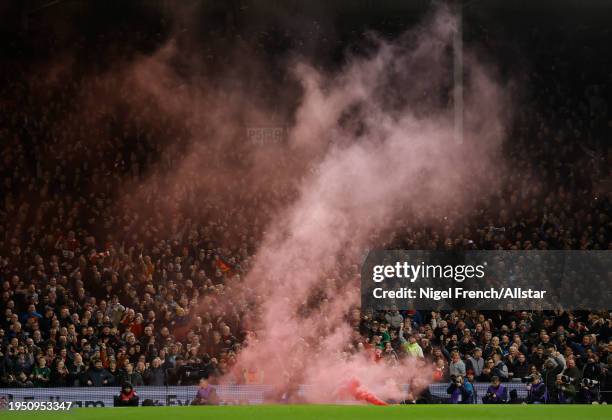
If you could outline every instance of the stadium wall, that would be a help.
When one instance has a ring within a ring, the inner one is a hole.
[[[119,387],[75,387],[59,388],[10,388],[0,389],[0,397],[6,401],[23,402],[49,401],[66,402],[71,401],[74,407],[113,407],[113,397],[119,394]],[[141,403],[149,398],[155,405],[172,406],[178,406],[189,405],[197,393],[197,386],[171,386],[165,387],[145,386],[136,388]],[[266,401],[266,396],[273,391],[272,387],[265,385],[217,385],[215,387],[222,403],[228,405],[261,404]],[[442,383],[430,385],[430,391],[433,396],[441,400],[448,398],[446,391],[448,384]],[[524,384],[518,383],[505,384],[509,391],[516,388],[519,397],[525,397],[527,393]],[[482,403],[481,398],[485,394],[489,383],[475,383],[478,403]],[[309,386],[302,386],[301,391],[305,390]]]

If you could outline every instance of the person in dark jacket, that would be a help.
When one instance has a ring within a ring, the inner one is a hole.
[[[554,399],[550,399],[554,401],[561,404],[566,404],[573,403],[576,397],[577,391],[575,383],[569,376],[560,374],[557,376],[556,391],[557,394]]]
[[[67,369],[63,360],[58,360],[55,367],[51,373],[51,380],[50,382],[51,386],[60,387],[67,387],[72,386],[72,379],[69,370]]]
[[[77,353],[74,358],[74,360],[70,364],[68,368],[70,376],[70,386],[85,386],[87,382],[87,372],[86,367],[82,360],[82,356]]]
[[[129,406],[138,407],[139,397],[132,385],[128,381],[122,385],[121,391],[119,395],[114,397],[114,406],[117,407],[131,407]]]
[[[111,384],[114,378],[107,370],[103,368],[102,362],[100,359],[96,359],[93,363],[93,366],[88,370],[87,375],[87,386],[105,386]]]
[[[565,361],[558,352],[553,352],[550,357],[545,361],[542,373],[542,378],[544,383],[546,387],[548,397],[551,398],[552,402],[558,402],[557,399],[558,394],[557,385],[557,375],[563,372],[565,368]]]
[[[134,386],[144,386],[144,381],[142,375],[138,372],[134,370],[133,364],[129,363],[125,366],[125,370],[121,370],[119,377],[115,379],[123,383],[128,382]]]
[[[583,368],[582,373],[582,384],[581,389],[582,393],[582,397],[586,403],[591,403],[599,400],[600,387],[603,375],[603,370],[599,364],[596,361],[594,357],[590,356],[587,360],[587,362]]]
[[[515,379],[521,378],[525,377],[529,375],[529,368],[530,366],[525,355],[521,353],[514,361],[511,368],[512,376]]]
[[[607,356],[607,364],[602,371],[604,371],[602,379],[603,384],[601,388],[602,392],[602,401],[608,404],[612,404],[612,355]]]
[[[156,358],[152,360],[152,364],[144,373],[144,380],[146,385],[155,386],[163,386],[167,384],[167,377],[166,372],[161,365],[162,365],[161,358]]]

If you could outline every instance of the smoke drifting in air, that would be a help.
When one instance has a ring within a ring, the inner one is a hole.
[[[411,361],[392,368],[366,360],[363,355],[349,356],[344,352],[352,336],[344,319],[350,307],[358,306],[359,290],[355,267],[370,247],[377,244],[371,239],[398,226],[435,224],[446,216],[457,220],[468,216],[474,200],[496,187],[495,180],[476,175],[493,173],[504,127],[503,112],[508,102],[501,90],[476,61],[467,54],[466,145],[456,144],[453,139],[452,107],[443,97],[451,86],[448,50],[452,42],[455,20],[447,11],[441,11],[423,26],[393,42],[372,39],[374,51],[365,57],[353,58],[338,74],[324,75],[301,61],[295,64],[295,73],[304,90],[290,135],[290,149],[313,160],[315,171],[298,186],[299,196],[268,228],[245,285],[265,297],[258,341],[247,348],[240,358],[247,364],[263,368],[268,382],[281,384],[283,371],[314,387],[305,397],[312,402],[330,401],[343,380],[355,376],[369,387],[385,394],[381,387],[390,377],[399,383],[425,384],[430,374],[427,367]],[[312,304],[305,315],[296,311],[320,288],[326,289],[325,300]],[[353,277],[339,274],[347,269]]]
[[[450,51],[456,22],[452,14],[442,8],[419,27],[390,42],[370,35],[367,52],[350,58],[339,71],[328,73],[311,66],[307,57],[294,57],[289,63],[288,75],[298,87],[279,95],[261,60],[239,52],[232,58],[242,65],[221,78],[210,79],[195,66],[189,76],[179,75],[173,62],[182,52],[173,44],[125,69],[124,78],[134,104],[156,103],[168,123],[181,120],[186,128],[186,158],[166,172],[153,171],[144,183],[124,186],[124,212],[138,211],[145,219],[151,197],[164,197],[166,209],[151,217],[159,223],[158,230],[176,231],[175,213],[188,208],[193,219],[207,222],[212,234],[227,234],[228,248],[240,249],[247,233],[231,236],[228,232],[255,232],[257,249],[245,278],[228,281],[223,301],[203,300],[203,310],[231,311],[246,306],[250,313],[246,327],[254,331],[238,358],[237,369],[257,368],[264,373],[264,382],[275,386],[281,392],[297,382],[312,385],[303,397],[310,402],[332,402],[343,381],[354,377],[384,398],[398,393],[395,384],[410,383],[417,388],[425,386],[431,377],[430,368],[410,358],[394,367],[372,362],[363,351],[352,355],[351,346],[358,345],[347,319],[351,310],[359,306],[359,266],[367,249],[393,242],[393,233],[408,233],[411,227],[440,226],[469,219],[477,201],[497,188],[503,165],[498,159],[510,102],[485,67],[466,51],[465,55],[465,141],[461,146],[453,141],[452,58]],[[279,118],[288,124],[288,143],[260,149],[244,141],[246,125],[278,125]],[[229,203],[241,210],[228,215],[214,203]],[[287,116],[271,111],[265,96],[275,95],[275,109],[285,110]]]

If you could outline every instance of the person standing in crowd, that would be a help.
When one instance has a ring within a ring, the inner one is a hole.
[[[485,361],[482,355],[482,350],[479,348],[475,348],[472,355],[467,356],[466,365],[466,371],[472,371],[475,377],[479,377],[482,373],[484,366]]]
[[[417,341],[417,337],[411,333],[407,333],[408,337],[407,341],[404,337],[404,333],[403,330],[400,330],[400,334],[399,336],[402,343],[402,347],[405,353],[410,357],[421,359],[424,357],[422,348]]]
[[[167,384],[167,375],[166,371],[162,367],[162,362],[157,356],[152,362],[151,366],[146,369],[144,373],[143,378],[146,384],[152,386],[163,386]]]
[[[466,369],[465,364],[461,358],[458,351],[454,351],[451,355],[451,361],[449,365],[449,373],[451,376],[459,376],[464,377],[466,374]]]

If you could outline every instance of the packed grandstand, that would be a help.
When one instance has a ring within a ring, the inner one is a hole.
[[[92,107],[98,98],[111,96],[125,87],[102,55],[125,59],[163,44],[168,29],[161,26],[134,32],[122,26],[109,33],[60,40],[34,33],[15,35],[2,53],[0,109],[0,384],[4,388],[99,387],[191,385],[206,377],[213,384],[265,384],[267,372],[255,365],[239,365],[239,354],[257,335],[253,320],[258,310],[240,288],[275,210],[296,197],[291,185],[275,179],[285,168],[300,164],[287,155],[270,170],[267,188],[243,189],[240,180],[223,178],[222,162],[242,163],[241,150],[201,150],[196,166],[207,165],[206,176],[193,176],[179,193],[164,182],[164,174],[173,173],[188,153],[182,142],[193,127],[177,118],[163,116],[159,105],[143,106],[126,91],[99,107]],[[595,64],[598,52],[580,51],[580,36],[551,44],[548,33],[532,30],[520,41],[533,47],[534,66],[522,82],[529,87],[503,152],[511,174],[491,197],[479,198],[474,216],[457,224],[451,216],[433,227],[414,223],[397,227],[391,236],[374,238],[372,245],[408,249],[575,250],[612,250],[610,185],[612,118],[612,73],[601,75],[596,65],[575,72],[566,61],[576,48]],[[354,331],[342,357],[366,357],[371,363],[392,366],[407,358],[417,358],[432,368],[431,383],[449,384],[448,397],[454,402],[475,400],[468,383],[487,382],[494,388],[478,398],[511,400],[512,396],[495,395],[496,384],[519,383],[543,390],[530,393],[531,402],[588,402],[612,399],[612,318],[609,310],[577,311],[383,311],[363,314],[354,306],[344,317]],[[305,44],[292,34],[266,33],[236,41],[244,49],[283,51],[282,39],[296,49]],[[206,54],[211,66],[231,66],[221,47],[211,44]],[[325,38],[314,24],[308,36]],[[69,60],[71,82],[61,80]],[[231,39],[231,29],[214,35]],[[393,26],[393,22],[383,21],[378,30]],[[75,53],[68,61],[63,54],[67,49]],[[211,187],[207,176],[221,179]],[[147,179],[147,189],[138,188]]]

